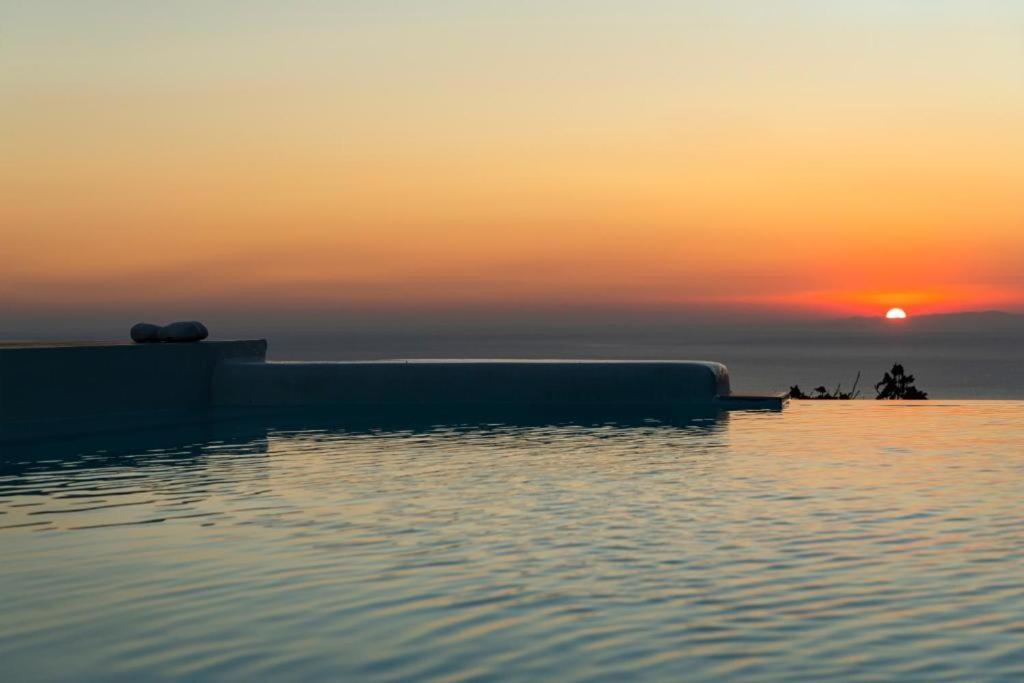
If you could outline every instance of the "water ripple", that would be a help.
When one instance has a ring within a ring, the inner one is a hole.
[[[742,413],[683,422],[392,424],[354,428],[328,422],[207,426],[195,434],[157,434],[28,446],[0,456],[0,601],[0,656],[10,680],[267,679],[322,680],[729,680],[1019,680],[1024,674],[1024,509],[1019,505],[1024,474],[1024,402],[943,402],[914,407],[859,402],[845,405],[798,404],[783,413]]]

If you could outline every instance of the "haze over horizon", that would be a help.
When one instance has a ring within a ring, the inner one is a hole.
[[[143,319],[210,318],[232,325],[281,327],[294,320],[376,321],[382,326],[438,319],[531,322],[689,316],[712,323],[881,316],[891,305],[919,314],[981,309],[1024,311],[1024,204],[1019,199],[1024,177],[1024,4],[1008,0],[587,2],[498,4],[459,1],[237,3],[222,1],[9,3],[0,10],[0,234],[0,337],[50,335]]]

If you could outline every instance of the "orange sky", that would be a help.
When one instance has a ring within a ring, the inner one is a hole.
[[[493,4],[447,1],[432,3],[251,3],[27,3],[0,11],[5,37],[0,44],[0,295],[7,310],[53,310],[219,303],[265,309],[474,307],[633,306],[757,310],[789,315],[879,314],[894,304],[914,313],[985,308],[1023,309],[1024,295],[1024,4],[1006,1],[591,2]]]

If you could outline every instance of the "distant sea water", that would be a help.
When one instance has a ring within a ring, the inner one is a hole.
[[[601,321],[568,316],[546,320],[491,312],[477,319],[437,319],[396,315],[360,320],[338,315],[252,318],[198,315],[209,325],[213,338],[267,338],[271,360],[342,360],[412,358],[568,358],[713,360],[727,363],[737,392],[782,392],[797,383],[806,393],[819,386],[849,390],[859,371],[862,397],[873,398],[873,386],[896,361],[917,378],[917,386],[934,398],[981,399],[1024,399],[1024,315],[990,312],[919,316],[896,322],[875,318],[805,321],[734,320],[724,323],[700,322],[681,316],[605,315]],[[0,339],[117,339],[125,342],[132,317],[123,316],[69,321],[60,330],[49,320],[0,323]],[[119,338],[111,330],[124,330]]]
[[[309,360],[393,358],[510,357],[525,358],[689,359],[722,361],[729,367],[735,392],[780,392],[796,384],[808,393],[822,384],[831,391],[839,384],[849,391],[859,371],[862,398],[874,398],[873,386],[897,361],[916,377],[918,387],[934,398],[989,399],[1024,399],[1024,325],[1013,315],[999,324],[970,325],[961,319],[918,321],[908,324],[856,320],[802,327],[733,326],[728,328],[686,327],[651,329],[600,327],[578,330],[538,330],[527,333],[515,330],[430,330],[354,331],[318,337],[282,331],[270,337],[270,358],[284,360]]]

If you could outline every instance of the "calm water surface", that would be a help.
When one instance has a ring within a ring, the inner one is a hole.
[[[1020,680],[1024,673],[1024,406],[1021,402],[940,402],[906,405],[867,402],[795,405],[783,413],[740,413],[673,424],[482,425],[371,429],[224,426],[174,438],[155,434],[5,449],[0,460],[0,666],[3,680],[440,680],[681,680]]]

